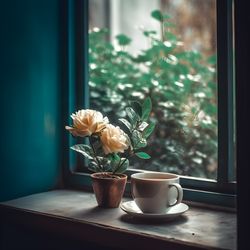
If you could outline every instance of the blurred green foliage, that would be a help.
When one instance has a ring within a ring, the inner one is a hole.
[[[111,119],[119,113],[122,118],[126,115],[124,111],[132,100],[143,100],[147,97],[151,98],[153,107],[150,119],[156,123],[156,128],[150,138],[146,150],[152,157],[146,161],[137,160],[131,161],[131,167],[156,171],[163,171],[196,177],[215,178],[217,167],[217,101],[216,64],[216,56],[207,57],[196,51],[183,51],[181,40],[171,32],[169,27],[173,26],[168,15],[163,15],[160,11],[156,10],[151,13],[151,17],[160,22],[161,39],[155,30],[142,30],[143,34],[149,41],[150,45],[148,49],[140,51],[139,55],[135,56],[125,50],[133,40],[122,33],[116,37],[120,47],[118,51],[107,39],[108,30],[104,29],[89,32],[89,70],[90,102],[91,108],[98,110],[107,115]]]

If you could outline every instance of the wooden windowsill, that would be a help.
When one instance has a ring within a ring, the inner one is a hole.
[[[137,249],[175,249],[236,249],[236,214],[229,212],[212,210],[207,208],[199,208],[190,206],[190,209],[183,215],[172,221],[164,222],[145,221],[137,220],[124,212],[120,208],[110,209],[105,209],[97,207],[95,198],[93,193],[83,191],[67,190],[55,190],[47,192],[36,194],[6,202],[0,203],[1,221],[10,222],[16,222],[36,228],[44,229],[52,233],[59,233],[66,237],[70,237],[84,241],[93,242],[107,247]]]

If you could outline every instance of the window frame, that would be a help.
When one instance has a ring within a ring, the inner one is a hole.
[[[235,161],[234,156],[234,140],[233,136],[234,126],[234,115],[233,111],[234,103],[233,86],[234,82],[233,75],[233,52],[232,47],[233,43],[232,30],[232,0],[220,1],[216,0],[217,28],[217,57],[218,87],[218,159],[217,181],[185,176],[181,176],[180,183],[184,190],[184,196],[185,200],[235,208],[236,206],[236,182],[232,181],[233,165]],[[70,124],[70,114],[76,110],[88,107],[89,103],[88,70],[88,0],[65,0],[64,17],[64,34],[65,44],[63,48],[66,53],[64,64],[65,70],[64,78],[65,77],[63,94],[65,98],[63,108],[63,120],[66,124]],[[79,158],[78,154],[69,149],[73,145],[78,142],[63,130],[63,146],[62,150],[63,156],[63,176],[65,185],[69,187],[91,189],[91,178],[88,172],[79,172],[77,169]],[[129,176],[133,173],[144,170],[130,170],[125,173]],[[131,193],[129,180],[126,189],[127,194]]]

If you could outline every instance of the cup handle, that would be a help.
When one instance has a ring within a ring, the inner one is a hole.
[[[176,202],[175,202],[172,204],[169,203],[169,201],[168,202],[169,204],[167,205],[170,207],[178,204],[181,203],[181,202],[183,198],[183,190],[180,184],[176,183],[172,183],[168,186],[171,188],[171,187],[175,187],[177,191],[177,195]]]

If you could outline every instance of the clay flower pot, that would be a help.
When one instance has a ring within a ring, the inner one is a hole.
[[[102,173],[95,173],[91,175],[93,188],[96,198],[98,205],[98,206],[102,207],[111,208],[116,208],[118,207],[120,203],[125,189],[127,178],[128,177],[124,174],[118,174],[112,175],[112,173],[104,172],[100,172]]]

